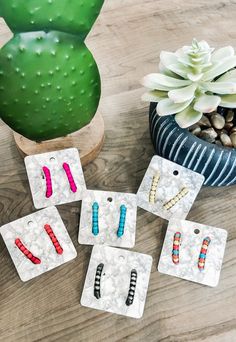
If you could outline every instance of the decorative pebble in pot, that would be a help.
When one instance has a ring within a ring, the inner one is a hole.
[[[152,141],[157,154],[204,175],[205,179],[205,185],[212,186],[220,186],[236,184],[236,115],[233,110],[236,106],[236,58],[234,49],[230,46],[214,50],[204,41],[199,42],[194,39],[191,46],[185,46],[174,53],[162,51],[160,57],[160,73],[150,74],[144,77],[142,84],[149,90],[143,96],[143,100],[151,102],[150,109],[150,129]]]

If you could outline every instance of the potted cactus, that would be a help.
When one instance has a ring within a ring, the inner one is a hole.
[[[0,14],[14,34],[12,39],[0,50],[0,107],[1,119],[15,131],[28,138],[37,141],[42,141],[64,136],[80,129],[89,123],[96,113],[100,97],[100,76],[95,60],[86,46],[84,41],[98,15],[103,4],[104,0],[83,1],[79,0],[36,0],[32,1],[18,0],[0,0]]]
[[[152,140],[157,154],[180,164],[204,175],[206,179],[205,184],[214,186],[228,185],[236,183],[236,124],[234,112],[236,104],[236,58],[233,47],[229,46],[215,50],[209,46],[207,42],[194,39],[191,46],[185,46],[173,53],[164,51],[160,55],[159,73],[150,74],[143,78],[142,84],[149,90],[142,97],[144,101],[150,101],[150,127]]]

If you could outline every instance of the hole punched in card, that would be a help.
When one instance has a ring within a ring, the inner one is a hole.
[[[102,244],[119,247],[130,248],[134,247],[135,243],[137,212],[137,199],[135,194],[117,192],[101,191],[88,190],[84,195],[82,203],[79,232],[78,240],[80,244],[90,244],[88,245]]]
[[[63,204],[81,200],[86,187],[78,150],[74,148],[67,149],[29,156],[25,157],[25,164],[28,177],[33,200],[35,208],[38,209],[55,205]]]
[[[2,236],[13,262],[22,281],[27,281],[55,268],[73,259],[78,255],[58,211],[55,207],[50,207],[16,220],[5,225],[0,228],[0,233]]]
[[[141,318],[143,314],[145,305],[151,269],[152,263],[152,257],[148,255],[107,246],[97,245],[93,247],[81,299],[81,305],[92,308],[118,314],[135,318]]]
[[[227,231],[223,229],[209,226],[186,220],[171,219],[168,225],[166,234],[159,262],[158,269],[159,272],[202,284],[213,287],[217,286],[219,281],[227,237]]]
[[[168,160],[158,156],[154,156],[151,161],[145,174],[137,193],[137,200],[138,206],[156,215],[168,220],[172,218],[186,218],[204,182],[204,176]]]

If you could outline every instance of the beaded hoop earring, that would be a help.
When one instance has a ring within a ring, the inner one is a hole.
[[[128,295],[126,301],[126,305],[129,306],[133,304],[133,300],[134,300],[136,286],[137,280],[137,273],[136,269],[133,269],[131,270],[130,283]]]
[[[46,198],[50,198],[52,195],[53,194],[52,187],[51,174],[49,168],[45,166],[42,167],[44,168],[42,168],[46,182],[46,195],[45,193]]]
[[[95,236],[99,234],[98,216],[99,206],[97,202],[94,202],[92,206],[92,232],[94,236],[95,234]]]
[[[50,225],[49,224],[45,224],[44,227],[45,230],[54,246],[57,253],[61,255],[62,253],[63,255],[63,249],[57,239]]]
[[[174,235],[173,241],[172,258],[173,263],[177,265],[178,263],[179,265],[179,249],[181,241],[181,234],[180,232],[176,232]]]
[[[155,202],[157,187],[158,183],[160,179],[160,174],[158,171],[153,177],[151,187],[149,194],[149,203],[154,204]]]
[[[76,185],[70,169],[70,167],[68,163],[63,163],[63,169],[64,169],[68,179],[70,186],[71,191],[75,193],[77,191],[77,187]]]
[[[210,237],[206,237],[206,239],[205,237],[202,243],[200,254],[199,253],[198,266],[199,270],[202,271],[204,270],[206,261],[206,257],[209,245],[211,241]]]
[[[33,255],[26,247],[22,242],[20,238],[16,238],[15,240],[15,244],[18,248],[25,256],[27,258],[34,264],[41,264],[41,260]]]
[[[187,187],[183,187],[185,188],[182,188],[180,192],[175,196],[164,204],[163,207],[167,210],[169,210],[178,203],[181,199],[187,195],[189,191]]]
[[[126,216],[127,209],[125,205],[121,205],[120,208],[120,213],[119,226],[117,232],[117,236],[119,237],[123,236],[124,232],[124,231]]]
[[[102,271],[103,271],[104,265],[105,264],[101,263],[97,266],[96,272],[94,284],[94,296],[98,299],[102,298],[101,297],[100,287]]]

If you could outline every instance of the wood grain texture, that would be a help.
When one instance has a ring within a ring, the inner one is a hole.
[[[229,233],[227,246],[220,283],[217,288],[209,288],[160,274],[155,270],[158,261],[167,223],[142,210],[138,210],[137,238],[134,250],[152,255],[154,260],[144,316],[140,321],[81,307],[79,302],[92,247],[77,245],[78,217],[81,208],[79,203],[60,206],[59,210],[78,251],[77,259],[28,283],[23,284],[18,277],[2,240],[0,240],[0,341],[8,342],[55,341],[71,342],[84,341],[109,341],[212,342],[236,342],[236,212],[234,208],[236,199],[236,187],[210,189],[206,188],[201,191],[187,219],[227,229]],[[102,151],[97,159],[85,168],[85,177],[89,189],[136,192],[153,153],[149,135],[148,118],[148,106],[140,101],[141,89],[139,81],[146,73],[157,70],[158,56],[161,50],[173,50],[182,45],[191,42],[192,38],[205,39],[215,46],[236,45],[235,19],[236,11],[236,3],[232,0],[191,0],[187,1],[181,0],[106,0],[102,13],[87,40],[87,44],[94,54],[102,75],[102,97],[100,108],[105,121],[106,137]],[[16,148],[11,132],[7,126],[0,124],[0,208],[1,212],[0,223],[4,224],[34,211],[23,161]],[[3,23],[0,27],[0,43],[2,44],[12,35]]]
[[[81,129],[66,136],[54,139],[41,142],[37,142],[30,140],[23,136],[15,132],[13,132],[14,139],[18,149],[22,156],[38,154],[53,151],[74,147],[78,149],[80,153],[80,157],[82,166],[86,166],[91,162],[96,159],[100,152],[104,142],[104,120],[100,112],[97,112],[91,122],[87,125]]]

